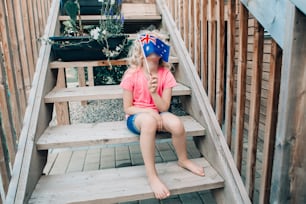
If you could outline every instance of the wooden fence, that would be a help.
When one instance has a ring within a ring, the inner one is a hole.
[[[220,125],[221,125],[229,146],[232,151],[237,167],[244,179],[250,197],[253,201],[254,197],[262,203],[268,203],[269,197],[274,143],[277,120],[278,98],[279,92],[282,55],[282,50],[273,39],[268,39],[265,34],[264,29],[249,13],[247,9],[239,1],[231,0],[226,1],[202,0],[167,0],[168,7],[174,19],[198,72]],[[260,183],[256,182],[255,172],[261,174]]]
[[[20,135],[24,116],[26,109],[28,97],[35,71],[35,64],[37,60],[40,46],[39,39],[43,35],[52,0],[34,0],[28,1],[6,0],[0,0],[0,64],[1,68],[0,77],[0,139],[1,146],[0,149],[0,170],[1,168],[0,187],[1,196],[0,203],[4,200],[8,187],[11,175],[12,168],[17,150],[18,139]]]

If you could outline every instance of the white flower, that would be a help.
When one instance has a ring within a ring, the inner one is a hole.
[[[93,39],[98,40],[99,39],[100,29],[101,28],[97,27],[96,28],[91,30],[90,33],[90,34]]]

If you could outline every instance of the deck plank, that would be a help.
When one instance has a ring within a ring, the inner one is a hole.
[[[88,146],[92,146],[104,144],[115,144],[129,142],[136,142],[140,139],[136,135],[130,132],[126,127],[125,121],[116,121],[112,122],[108,122],[89,124],[77,124],[56,126],[47,128],[43,134],[37,142],[37,148],[40,150],[44,149],[59,148],[73,147]],[[180,117],[184,124],[187,136],[201,136],[205,135],[205,128],[203,127],[196,121],[190,116],[182,116]],[[158,136],[165,139],[168,134],[163,134],[159,133]]]
[[[128,22],[133,20],[142,21],[148,21],[161,20],[161,16],[157,9],[156,4],[141,3],[135,4],[137,3],[123,3],[122,6],[122,13],[124,17],[125,22]],[[102,19],[102,20],[106,18],[105,16],[97,15],[82,15],[81,17],[82,21],[98,21]],[[69,16],[63,15],[64,16],[59,16],[59,21],[64,21],[69,19]]]
[[[122,98],[122,88],[118,85],[111,85],[107,86],[95,86],[83,87],[61,88],[55,88],[45,96],[45,103],[54,103],[59,102],[76,101],[95,100],[114,99],[118,99]],[[173,89],[172,95],[175,96],[190,95],[191,93],[191,89],[179,83]]]
[[[135,200],[146,199],[154,197],[152,191],[147,182],[144,166],[135,166],[131,167],[127,167],[112,169],[64,174],[65,175],[55,175],[43,176],[38,183],[29,203],[59,203],[96,203],[100,202],[107,203],[130,201]],[[199,177],[177,166],[176,162],[160,163],[155,165],[161,178],[168,187],[172,195],[180,194],[195,191],[199,191],[223,187],[224,185],[224,181],[204,158],[192,159],[197,163],[204,167],[206,175],[205,177]]]

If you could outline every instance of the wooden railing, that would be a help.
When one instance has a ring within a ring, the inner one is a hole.
[[[268,201],[272,168],[272,162],[276,129],[282,55],[282,50],[272,38],[267,36],[263,27],[254,19],[242,3],[238,3],[234,0],[225,1],[196,0],[192,1],[180,0],[167,0],[168,7],[174,19],[196,68],[216,115],[218,121],[223,131],[233,155],[238,169],[245,182],[245,185],[251,199],[255,203],[259,202],[264,203]],[[261,175],[259,183],[255,173]]]
[[[10,1],[0,0],[0,64],[1,68],[0,77],[0,130],[1,136],[0,141],[1,145],[0,150],[0,167],[1,171],[0,188],[0,203],[4,200],[8,187],[16,154],[18,141],[22,126],[24,115],[26,110],[29,93],[31,88],[35,70],[35,65],[37,60],[40,47],[39,38],[43,35],[52,0],[16,1]]]

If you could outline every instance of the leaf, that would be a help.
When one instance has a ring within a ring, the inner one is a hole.
[[[70,16],[71,20],[76,21],[78,13],[79,13],[79,6],[78,2],[73,0],[70,0],[66,2],[64,6],[65,9],[67,14]]]

